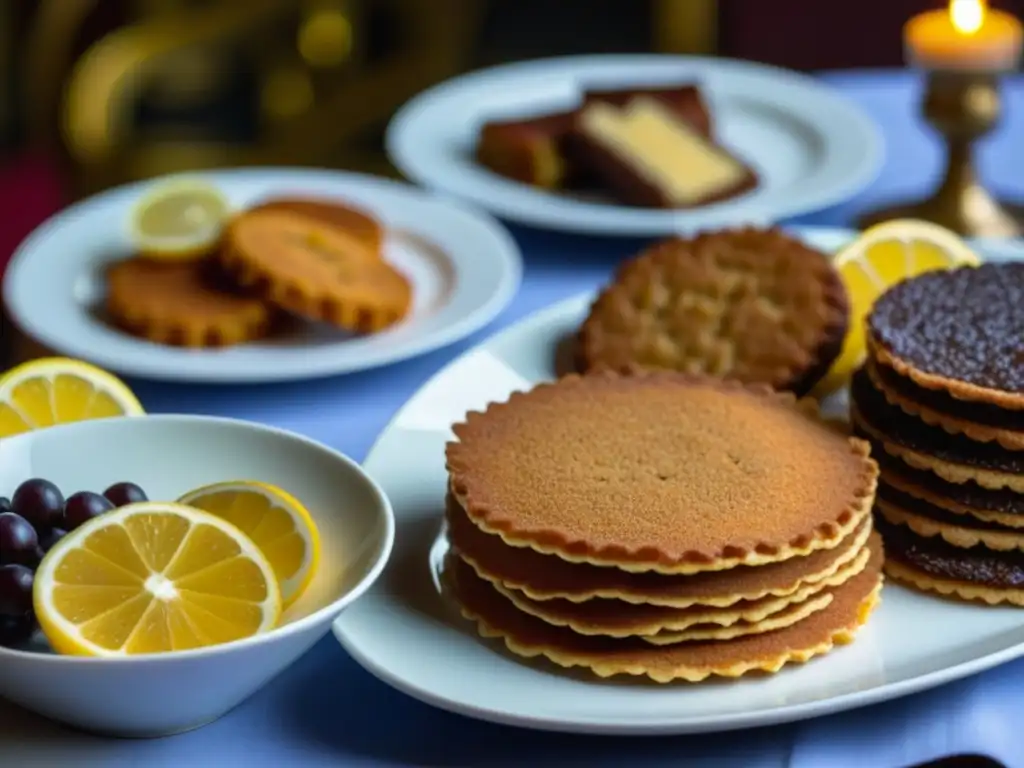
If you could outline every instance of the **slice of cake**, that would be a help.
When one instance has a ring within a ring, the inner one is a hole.
[[[711,137],[711,117],[699,88],[691,84],[672,87],[587,90],[584,95],[584,106],[573,110],[529,118],[489,121],[482,127],[475,157],[481,165],[502,176],[545,189],[574,188],[593,186],[594,177],[585,170],[574,156],[568,140],[581,109],[590,104],[608,104],[621,107],[640,95],[654,99],[703,136]]]
[[[670,208],[688,208],[734,196],[756,187],[757,177],[749,167],[700,132],[661,99],[642,94],[619,106],[607,101],[592,101],[576,115],[571,135],[572,155],[600,180],[602,184],[624,202],[645,207]]]

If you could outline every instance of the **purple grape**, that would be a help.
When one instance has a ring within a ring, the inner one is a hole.
[[[32,593],[34,578],[33,572],[30,568],[20,565],[9,564],[0,566],[0,616],[13,617],[20,617],[30,613],[33,607]]]
[[[20,616],[0,616],[0,646],[16,646],[26,643],[31,637],[36,627],[35,615],[30,612]]]
[[[101,495],[88,491],[80,491],[69,497],[64,507],[64,525],[67,530],[73,530],[95,518],[115,508],[111,501]]]
[[[12,512],[0,513],[0,566],[15,565],[34,567],[38,564],[38,555],[37,551],[39,546],[38,534],[31,524],[19,515]]]
[[[6,497],[0,497],[0,513],[13,511],[13,509],[10,500]]]
[[[106,489],[103,494],[116,507],[120,507],[135,503],[147,501],[148,497],[141,487],[136,484],[129,482],[119,482]]]
[[[39,538],[39,542],[40,552],[44,554],[48,552],[58,541],[66,535],[67,531],[61,528],[54,528]],[[42,560],[42,554],[38,559]]]
[[[36,478],[24,482],[16,490],[12,498],[11,504],[13,511],[25,519],[36,529],[37,533],[42,533],[59,523],[63,513],[64,498],[59,488],[51,482],[43,479]]]

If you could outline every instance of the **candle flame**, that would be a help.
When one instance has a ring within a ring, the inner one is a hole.
[[[982,26],[986,9],[984,0],[950,0],[949,7],[949,13],[952,24],[957,31],[966,34],[972,34],[978,31]]]

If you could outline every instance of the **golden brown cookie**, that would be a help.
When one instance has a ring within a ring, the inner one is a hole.
[[[710,374],[804,394],[811,390],[841,351],[849,314],[846,291],[828,256],[775,229],[744,228],[703,234],[690,239],[676,238],[659,243],[623,265],[593,305],[578,334],[578,366],[584,371],[605,368],[621,370],[637,367]]]
[[[768,563],[838,546],[870,511],[878,472],[865,442],[842,436],[822,423],[812,402],[795,403],[794,397],[757,386],[668,372],[631,375],[608,373],[565,377],[467,415],[465,422],[452,427],[458,441],[449,443],[446,455],[452,493],[473,523],[511,545],[554,554],[571,561],[616,566],[625,570],[689,573]]]
[[[626,603],[620,600],[598,598],[582,602],[574,602],[562,599],[535,601],[519,591],[492,580],[491,584],[520,610],[555,626],[565,626],[580,634],[618,637],[668,635],[682,639],[678,634],[694,627],[700,627],[708,637],[715,636],[710,627],[728,628],[745,624],[743,634],[754,634],[765,620],[782,612],[792,616],[794,621],[804,616],[793,612],[791,607],[816,599],[828,588],[840,585],[860,572],[867,565],[869,553],[864,547],[855,559],[821,582],[801,586],[795,592],[783,597],[769,597],[751,601],[741,601],[724,608],[700,605],[683,608]]]
[[[385,233],[384,228],[379,221],[367,212],[346,202],[338,200],[310,198],[281,198],[266,200],[248,209],[251,212],[276,211],[306,216],[347,233],[365,245],[371,253],[382,255]]]
[[[699,681],[713,675],[737,677],[754,670],[774,672],[789,662],[802,662],[829,651],[836,645],[850,642],[876,606],[881,585],[882,547],[878,535],[873,535],[869,544],[872,554],[867,567],[843,585],[829,589],[832,599],[828,606],[785,628],[726,640],[690,641],[667,645],[655,645],[638,638],[615,638],[581,635],[566,628],[553,626],[518,610],[487,581],[479,578],[463,561],[455,559],[448,573],[451,588],[464,616],[477,624],[478,631],[483,637],[501,638],[511,652],[529,658],[542,656],[563,667],[586,667],[602,678],[620,674],[645,675],[658,682],[678,680]]]
[[[958,401],[985,404],[1012,411],[1024,411],[1024,262],[1009,262],[931,272],[897,284],[876,301],[867,320],[868,337],[877,360],[923,388],[945,393]]]
[[[834,548],[818,550],[807,555],[759,566],[740,566],[730,569],[687,575],[670,575],[653,572],[639,573],[585,563],[574,563],[527,548],[507,546],[499,535],[487,533],[472,523],[465,513],[449,495],[446,515],[448,540],[460,558],[467,561],[480,576],[490,581],[501,583],[539,601],[558,599],[579,603],[600,598],[613,599],[626,603],[685,608],[697,605],[725,608],[740,602],[790,596],[805,586],[818,584],[833,576],[858,556],[872,529],[870,516],[866,516],[855,530]]]
[[[162,262],[139,258],[114,263],[107,271],[106,311],[113,323],[129,333],[158,343],[191,347],[216,347],[237,344],[261,338],[270,331],[275,312],[262,301],[220,285],[206,261]]]
[[[228,228],[221,256],[222,265],[241,285],[251,288],[274,304],[306,318],[323,321],[356,332],[378,331],[401,320],[411,308],[412,290],[408,280],[353,236],[310,217],[288,212],[270,210],[243,213]]]

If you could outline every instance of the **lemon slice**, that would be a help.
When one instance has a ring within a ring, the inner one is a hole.
[[[231,481],[212,485],[193,490],[179,499],[179,503],[195,507],[221,517],[248,535],[269,561],[277,577],[285,607],[289,606],[304,592],[314,575],[320,559],[320,536],[312,516],[299,501],[287,492],[269,484],[253,481]]]
[[[25,363],[12,369],[0,378],[0,438],[53,425],[97,418],[143,415],[144,411],[138,400],[126,385],[110,373],[82,361],[66,358],[44,358]]]
[[[230,203],[216,186],[202,179],[174,178],[156,185],[138,202],[132,212],[130,221],[131,235],[138,251],[147,257],[164,260],[186,260],[200,257],[208,253],[220,238],[224,225],[231,213]]]
[[[961,238],[953,232],[933,223],[910,219],[900,219],[882,223],[867,230],[838,253],[833,262],[842,277],[848,293],[851,307],[850,323],[841,353],[813,394],[820,398],[837,390],[848,382],[852,374],[863,362],[866,352],[865,321],[876,299],[889,288],[901,281],[930,271],[979,265],[979,258]]]
[[[96,518],[63,537],[43,559],[36,572],[33,593],[34,607],[40,626],[53,648],[60,653],[91,656],[124,656],[192,649],[243,639],[272,629],[281,613],[280,595],[272,568],[252,541],[236,528],[213,515],[175,503],[145,502],[125,506]]]

